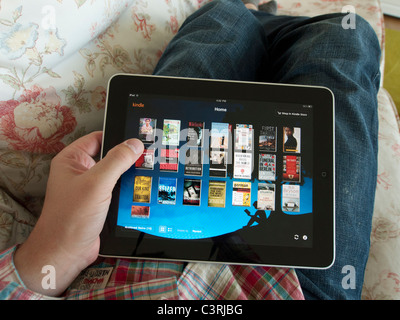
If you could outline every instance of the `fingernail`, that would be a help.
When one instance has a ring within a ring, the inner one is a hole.
[[[131,139],[124,142],[134,151],[134,153],[139,154],[143,152],[144,146],[142,142],[140,140],[136,139]]]

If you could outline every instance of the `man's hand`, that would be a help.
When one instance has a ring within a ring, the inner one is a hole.
[[[25,285],[31,290],[48,295],[56,296],[61,294],[82,270],[96,260],[99,250],[99,235],[103,227],[110,203],[113,188],[121,175],[133,165],[143,152],[143,143],[136,139],[130,139],[111,149],[103,159],[97,163],[93,159],[100,151],[102,132],[94,132],[75,141],[64,149],[52,160],[43,209],[40,217],[33,231],[25,243],[17,249],[14,258],[15,265]],[[56,289],[43,289],[41,283],[44,276],[41,272],[44,265],[51,265],[55,267],[56,275]]]

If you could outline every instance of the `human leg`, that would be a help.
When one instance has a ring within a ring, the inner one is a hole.
[[[335,99],[336,211],[336,261],[329,270],[296,270],[306,298],[333,299],[359,299],[361,295],[364,273],[369,251],[369,244],[377,174],[377,139],[378,129],[377,106],[377,93],[379,86],[379,70],[380,48],[375,33],[369,24],[359,16],[356,17],[356,29],[343,29],[341,25],[343,14],[335,14],[316,17],[287,20],[283,23],[276,22],[283,17],[268,17],[255,13],[265,28],[267,37],[269,59],[264,71],[263,81],[325,86],[334,91]],[[344,278],[349,271],[354,271],[355,287],[349,289]]]
[[[242,1],[248,9],[253,10],[259,10],[273,14],[276,14],[277,10],[277,2],[274,0],[269,1],[259,5],[260,1],[261,0],[242,0]]]
[[[189,17],[177,35],[169,45],[155,70],[155,74],[175,76],[291,83],[326,86],[334,92],[336,99],[336,201],[337,257],[334,266],[328,270],[296,270],[306,297],[324,299],[359,298],[361,292],[365,266],[368,255],[377,166],[377,107],[376,96],[379,78],[379,44],[371,27],[361,18],[357,17],[356,30],[341,28],[342,15],[329,15],[312,18],[298,17],[278,17],[258,12],[251,13],[237,0],[225,1],[214,1]],[[356,288],[345,290],[342,285],[343,276],[342,271],[346,265],[355,269]]]
[[[215,0],[201,8],[185,20],[177,34],[168,45],[155,69],[154,74],[169,76],[176,76],[200,78],[223,79],[256,81],[258,72],[261,68],[261,64],[265,59],[264,30],[258,21],[244,5],[240,0]]]

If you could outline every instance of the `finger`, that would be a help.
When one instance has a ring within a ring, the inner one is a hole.
[[[101,147],[102,139],[102,131],[95,131],[80,138],[75,141],[68,146],[68,149],[77,148],[84,152],[90,156],[92,157],[96,156],[99,152]]]
[[[90,169],[90,174],[95,176],[96,180],[100,183],[105,187],[109,187],[111,191],[122,174],[130,168],[138,159],[143,152],[144,148],[143,144],[140,140],[136,139],[130,139],[118,145],[113,148],[94,166]]]
[[[97,162],[92,158],[99,153],[101,145],[102,135],[102,131],[96,131],[82,137],[73,142],[62,150],[52,161],[52,166],[60,166],[64,168],[66,167],[74,169],[73,171],[74,173],[76,169],[79,172],[84,172],[94,166]]]

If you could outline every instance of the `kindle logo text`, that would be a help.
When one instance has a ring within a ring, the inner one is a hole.
[[[139,103],[133,102],[132,105],[134,107],[138,107],[143,108],[144,107],[144,103]]]

